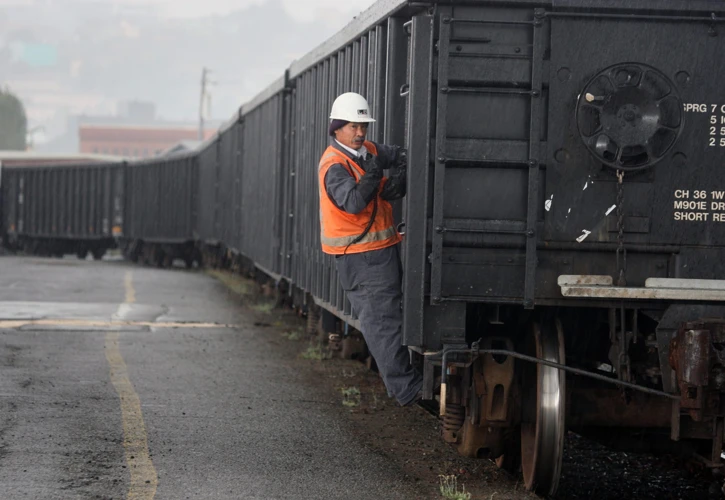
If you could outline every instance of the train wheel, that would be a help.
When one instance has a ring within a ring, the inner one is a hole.
[[[148,263],[149,265],[154,266],[158,268],[162,268],[163,266],[165,253],[163,251],[158,245],[153,245],[150,251]]]
[[[522,385],[521,464],[526,488],[539,494],[553,496],[558,488],[561,471],[565,431],[565,373],[557,369],[538,364],[527,363],[522,368]],[[529,354],[535,353],[537,357],[550,361],[563,364],[565,360],[563,331],[559,320],[549,319],[533,324],[532,333],[528,340],[527,350]]]
[[[130,245],[129,243],[128,252],[129,258],[132,262],[140,264],[144,264],[144,243],[140,240],[134,240]]]

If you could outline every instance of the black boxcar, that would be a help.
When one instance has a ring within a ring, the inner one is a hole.
[[[115,238],[121,235],[123,230],[123,198],[124,194],[123,167],[120,163],[98,163],[94,164],[62,164],[50,166],[19,166],[2,168],[0,188],[2,192],[3,239],[7,247],[45,255],[61,255],[67,253],[75,253],[84,258],[89,251],[99,260],[106,250],[115,246]]]
[[[125,185],[124,212],[125,225],[121,239],[124,254],[133,261],[140,259],[147,263],[157,265],[170,265],[174,259],[182,259],[189,268],[198,258],[195,241],[195,230],[197,223],[198,157],[193,152],[126,164],[124,169]]]
[[[464,453],[509,457],[519,454],[514,443],[520,439],[526,486],[548,494],[556,490],[560,470],[567,399],[571,427],[661,427],[675,440],[708,436],[700,451],[713,463],[719,463],[723,437],[723,327],[725,291],[725,235],[721,168],[725,159],[725,97],[720,60],[725,52],[725,3],[704,1],[656,0],[618,1],[587,0],[440,2],[431,10],[413,15],[411,26],[407,140],[410,174],[405,209],[404,341],[423,355],[429,397],[436,391],[436,375],[442,374],[440,400],[446,438],[459,444]],[[568,371],[581,370],[567,390],[563,364]]]
[[[291,109],[284,125],[291,142],[288,171],[294,176],[292,283],[311,293],[317,303],[353,325],[330,258],[319,251],[316,164],[326,144],[327,113],[334,98],[344,91],[357,91],[369,98],[378,122],[368,133],[372,140],[402,144],[409,149],[408,195],[404,202],[404,337],[425,372],[426,396],[439,398],[445,439],[458,443],[462,454],[498,456],[501,466],[521,463],[527,487],[551,494],[558,485],[567,407],[571,428],[644,427],[668,431],[675,440],[708,436],[700,452],[717,463],[722,449],[723,405],[719,348],[724,340],[718,321],[725,319],[722,245],[717,236],[725,204],[717,187],[718,169],[725,157],[724,94],[717,60],[725,51],[725,6],[720,2],[667,0],[612,1],[582,0],[552,1],[437,1],[428,6],[381,0],[344,30],[289,68]],[[578,372],[567,390],[564,370]]]
[[[350,91],[361,93],[370,103],[372,115],[377,120],[368,128],[368,139],[382,143],[403,145],[405,134],[405,96],[400,93],[406,82],[408,37],[404,26],[412,14],[422,9],[408,7],[405,1],[381,1],[360,15],[341,32],[300,60],[293,63],[289,70],[289,84],[291,96],[291,108],[285,134],[290,140],[289,170],[294,177],[291,191],[293,198],[290,213],[293,218],[291,281],[311,294],[316,304],[357,327],[358,323],[339,283],[334,258],[321,252],[317,169],[319,160],[330,140],[326,132],[331,104],[338,95]]]

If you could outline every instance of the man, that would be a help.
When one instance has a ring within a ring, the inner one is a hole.
[[[329,134],[333,139],[322,157],[319,165],[321,240],[323,252],[335,255],[340,281],[360,322],[363,335],[379,369],[389,393],[402,405],[410,405],[421,398],[422,376],[411,366],[408,351],[402,344],[401,279],[402,272],[399,254],[399,245],[401,238],[394,225],[390,201],[403,197],[405,193],[407,159],[404,150],[398,147],[372,143],[365,140],[368,124],[375,121],[370,115],[368,103],[364,97],[355,93],[346,93],[339,96],[333,104],[330,117]],[[390,178],[383,177],[383,169],[391,169]]]

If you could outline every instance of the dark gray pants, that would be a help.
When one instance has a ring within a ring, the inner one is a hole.
[[[401,284],[402,272],[398,250],[398,244],[384,249],[340,256],[336,260],[340,281],[360,322],[363,336],[376,362],[389,394],[393,395],[401,405],[405,405],[411,403],[422,386],[422,376],[411,366],[408,349],[401,344],[402,338]]]

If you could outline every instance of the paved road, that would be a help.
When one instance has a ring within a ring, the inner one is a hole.
[[[270,329],[258,328],[218,282],[200,272],[143,268],[124,263],[42,259],[0,256],[0,499],[37,499],[113,498],[158,499],[276,498],[301,499],[373,499],[420,498],[420,492],[400,481],[401,472],[383,457],[365,450],[347,434],[339,420],[339,403],[318,395],[299,375],[300,363],[281,355],[270,341]]]

